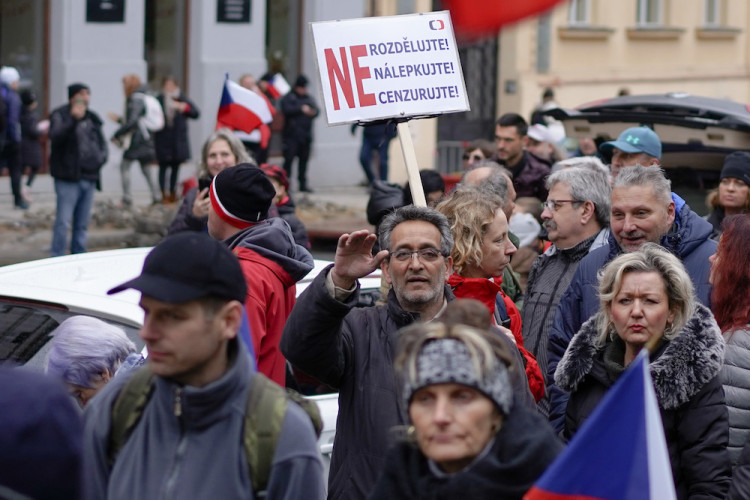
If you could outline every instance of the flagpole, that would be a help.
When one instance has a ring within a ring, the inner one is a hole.
[[[408,179],[413,201],[415,206],[427,207],[424,191],[419,173],[419,168],[415,151],[409,127],[407,121],[400,121],[397,125],[398,134],[407,170]]]

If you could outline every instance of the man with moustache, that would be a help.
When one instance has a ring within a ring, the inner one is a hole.
[[[600,170],[578,166],[562,169],[552,174],[547,180],[548,196],[541,215],[544,227],[552,244],[543,254],[538,256],[530,268],[522,313],[522,333],[525,347],[535,356],[542,372],[546,375],[548,335],[557,306],[568,287],[581,259],[593,251],[607,243],[609,233],[610,203],[611,190],[608,175]],[[549,410],[549,399],[546,395],[538,404],[540,412],[546,416]],[[581,159],[581,163],[591,160]]]
[[[671,192],[671,185],[660,166],[637,166],[623,168],[613,182],[611,202],[611,232],[607,244],[589,254],[581,261],[568,289],[559,303],[549,335],[548,381],[552,382],[557,365],[572,338],[586,321],[598,311],[598,271],[620,253],[637,251],[644,243],[649,242],[660,244],[681,259],[694,285],[696,297],[702,304],[709,306],[711,287],[708,278],[710,267],[707,263],[708,257],[715,253],[717,243],[710,239],[712,225],[692,211],[685,201]],[[551,407],[549,419],[558,432],[562,430],[567,395],[551,383],[549,389]]]

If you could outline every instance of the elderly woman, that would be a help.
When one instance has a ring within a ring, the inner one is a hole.
[[[725,217],[750,212],[750,152],[738,151],[726,156],[720,175],[720,183],[718,187],[709,192],[706,201],[708,206],[711,211],[706,218],[714,227],[712,238],[717,239],[722,232],[721,224]]]
[[[208,188],[213,177],[228,167],[243,163],[256,163],[249,156],[242,143],[231,130],[224,128],[217,130],[210,135],[204,144],[202,150],[202,157],[197,174],[200,184],[186,193],[175,217],[168,229],[168,235],[186,231],[206,232],[208,213],[210,201],[208,194]]]
[[[730,461],[726,448],[728,435],[727,412],[719,375],[723,361],[724,344],[717,324],[710,311],[695,300],[691,280],[679,259],[658,245],[647,243],[638,251],[620,255],[605,268],[599,284],[600,309],[598,314],[585,323],[572,340],[555,373],[555,380],[559,387],[571,393],[567,407],[563,437],[569,439],[584,422],[624,370],[644,347],[650,354],[650,370],[660,410],[678,498],[725,498],[730,482]]]
[[[74,316],[62,322],[52,333],[52,346],[47,358],[46,373],[62,379],[82,409],[94,395],[104,387],[128,358],[140,358],[135,345],[120,328],[95,318],[84,316]]]
[[[726,342],[726,353],[721,375],[729,414],[729,453],[733,464],[737,464],[741,450],[750,437],[750,293],[750,264],[747,259],[747,254],[750,243],[750,215],[740,215],[726,218],[723,224],[723,232],[715,255],[709,258],[711,265],[710,281],[713,287],[711,298],[713,312]]]
[[[397,377],[403,388],[403,397],[410,425],[405,439],[390,450],[385,468],[370,498],[375,499],[422,499],[487,498],[520,499],[561,450],[562,446],[547,423],[536,411],[514,404],[508,371],[509,353],[495,335],[465,325],[434,323],[412,325],[401,332],[395,366]]]
[[[480,301],[486,306],[494,324],[510,329],[512,336],[524,358],[529,387],[537,402],[544,396],[544,380],[533,355],[524,349],[521,331],[521,316],[515,304],[501,289],[503,273],[516,249],[508,237],[508,224],[500,198],[469,186],[458,189],[436,208],[448,218],[454,240],[454,244],[451,254],[453,261],[454,274],[450,276],[448,282],[457,298],[472,298]]]

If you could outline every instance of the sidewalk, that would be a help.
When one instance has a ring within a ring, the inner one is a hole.
[[[56,200],[53,179],[48,175],[40,175],[35,179],[31,193],[32,201],[29,210],[14,209],[9,177],[0,177],[0,265],[48,257],[51,238],[51,228],[54,221]],[[366,221],[365,211],[369,195],[367,188],[361,187],[316,188],[315,193],[292,193],[298,214],[305,225],[311,239],[337,239],[341,234],[359,229],[374,230]],[[111,214],[102,216],[96,212],[104,207],[116,207],[121,197],[121,190],[106,190],[96,193],[88,237],[89,251],[126,246],[126,241],[136,230],[133,220],[135,216],[123,212],[121,223],[111,224]],[[169,210],[176,210],[177,206],[150,208],[151,198],[147,189],[136,181],[137,172],[133,172],[133,184],[134,212],[146,213],[160,209],[169,218]]]

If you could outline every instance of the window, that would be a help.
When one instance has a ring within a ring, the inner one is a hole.
[[[569,7],[568,20],[569,25],[574,26],[586,26],[590,24],[590,4],[589,0],[571,0]]]
[[[660,0],[638,0],[637,9],[637,25],[640,27],[646,27],[661,26],[663,23],[662,16],[663,18],[663,2]]]
[[[720,7],[720,0],[704,0],[705,7],[704,14],[705,15],[704,22],[705,27],[718,27],[721,23],[720,14],[721,16]]]

